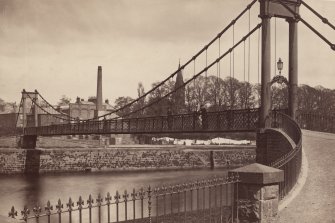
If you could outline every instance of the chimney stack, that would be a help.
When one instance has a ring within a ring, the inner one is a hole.
[[[102,99],[103,101],[102,96],[102,67],[100,66],[98,66],[97,84],[97,90],[96,105],[96,109],[97,111],[101,111],[102,109]]]

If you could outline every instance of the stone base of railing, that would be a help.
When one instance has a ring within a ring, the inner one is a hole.
[[[210,211],[209,209],[192,211],[183,212],[163,215],[161,215],[157,217],[155,216],[151,217],[151,222],[155,223],[176,223],[180,222],[191,223],[197,223],[210,222],[217,223],[215,222],[226,223],[230,223],[231,221],[231,208],[227,206],[221,208],[217,208],[213,207]],[[150,218],[145,218],[141,219],[137,219],[133,220],[132,219],[125,221],[118,221],[121,223],[148,223],[150,222]]]
[[[189,211],[185,212],[175,213],[170,213],[165,215],[153,216],[152,215],[151,220],[147,217],[139,219],[135,219],[121,220],[117,222],[124,223],[151,223],[149,222],[156,223],[177,223],[181,222],[190,223],[201,223],[205,222],[222,223],[231,223],[232,210],[230,206],[223,206],[221,207],[213,207],[210,209]],[[24,222],[19,220],[6,217],[0,216],[0,223],[22,223]]]
[[[229,174],[238,174],[240,181],[235,187],[235,198],[238,197],[234,211],[234,219],[237,218],[237,222],[242,223],[267,223],[276,222],[277,218],[279,198],[279,182],[282,182],[284,178],[284,172],[281,170],[266,166],[261,164],[255,163],[230,171]]]

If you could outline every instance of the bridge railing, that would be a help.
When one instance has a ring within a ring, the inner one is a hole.
[[[138,133],[150,133],[197,132],[214,132],[237,131],[256,131],[258,120],[258,109],[242,109],[240,110],[230,110],[211,112],[196,112],[185,114],[181,114],[160,116],[122,119],[118,119],[94,121],[84,121],[75,123],[55,125],[25,128],[24,135],[59,135],[94,134],[107,134]]]
[[[289,193],[294,186],[297,182],[301,170],[302,152],[302,135],[301,130],[298,124],[292,118],[285,114],[276,111],[273,115],[272,127],[281,129],[283,131],[294,141],[294,145],[289,152],[282,156],[277,159],[277,160],[270,164],[270,166],[280,169],[284,170],[284,181],[279,185],[280,193],[280,197],[282,198]]]
[[[150,186],[146,189],[134,190],[129,193],[125,189],[124,193],[119,193],[117,190],[114,196],[109,193],[105,196],[98,195],[94,200],[90,194],[87,200],[80,197],[76,202],[70,198],[64,205],[60,199],[54,206],[48,201],[45,207],[37,206],[30,209],[25,206],[21,213],[23,222],[38,222],[42,223],[47,222],[66,222],[70,223],[75,222],[134,222],[138,223],[157,222],[171,223],[176,222],[231,222],[231,216],[236,216],[234,209],[235,199],[238,199],[238,193],[233,193],[239,181],[237,174],[227,177],[219,177],[198,181],[175,185],[158,187],[153,189]],[[16,218],[17,212],[13,206],[9,213],[9,217]]]

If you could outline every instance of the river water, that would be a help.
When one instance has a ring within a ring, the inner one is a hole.
[[[79,196],[82,196],[86,204],[89,194],[92,194],[94,201],[99,193],[105,198],[108,191],[113,198],[117,189],[121,194],[126,190],[130,193],[134,189],[138,189],[149,186],[156,187],[165,185],[178,184],[217,176],[221,177],[226,176],[228,170],[220,169],[203,169],[199,170],[165,171],[131,172],[114,172],[72,173],[52,174],[33,176],[20,175],[10,176],[0,176],[0,196],[2,201],[0,203],[0,215],[7,216],[9,211],[13,205],[18,212],[21,218],[20,212],[26,204],[30,209],[38,204],[43,210],[49,199],[55,210],[55,207],[59,198],[64,205],[64,209],[66,209],[66,204],[71,196],[76,206]]]

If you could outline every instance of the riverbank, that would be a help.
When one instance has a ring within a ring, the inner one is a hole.
[[[161,170],[195,169],[206,168],[232,168],[246,165],[255,161],[255,146],[216,146],[212,145],[204,146],[166,146],[152,145],[124,146],[112,146],[105,148],[38,148],[33,150],[29,150],[14,148],[4,148],[0,149],[0,174],[35,173],[74,172],[101,171],[130,171]]]

